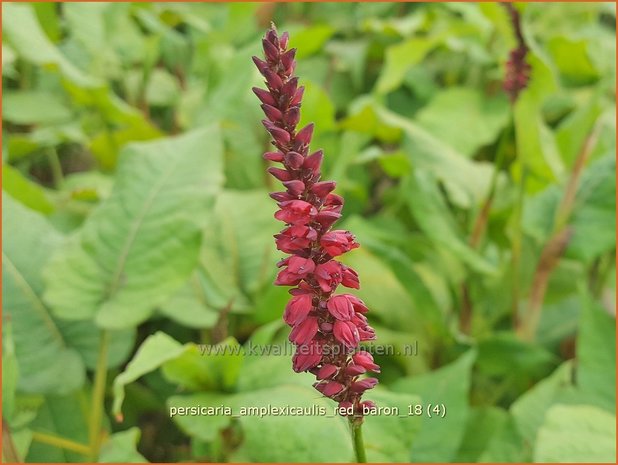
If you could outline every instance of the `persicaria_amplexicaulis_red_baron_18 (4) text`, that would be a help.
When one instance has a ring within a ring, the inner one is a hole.
[[[362,300],[348,293],[336,293],[338,285],[359,289],[358,273],[335,258],[360,246],[349,231],[332,228],[341,216],[343,198],[333,192],[336,182],[321,180],[322,151],[308,152],[315,125],[309,124],[297,130],[304,89],[295,75],[295,49],[288,49],[289,36],[286,32],[279,36],[273,25],[262,40],[265,60],[253,56],[253,61],[264,78],[267,89],[253,88],[267,119],[261,121],[271,136],[275,150],[264,153],[264,159],[281,165],[268,168],[269,173],[282,182],[286,190],[269,194],[280,206],[274,217],[285,223],[285,228],[275,236],[277,249],[289,255],[278,263],[279,271],[275,284],[294,287],[289,291],[292,296],[285,309],[283,319],[292,328],[288,339],[296,346],[292,365],[296,372],[308,371],[316,376],[315,388],[324,395],[338,402],[342,410],[361,417],[363,410],[376,407],[371,400],[360,401],[363,393],[377,385],[377,378],[365,376],[368,372],[378,373],[380,369],[369,352],[360,349],[359,342],[375,340],[375,330],[369,325],[365,315],[368,309]]]

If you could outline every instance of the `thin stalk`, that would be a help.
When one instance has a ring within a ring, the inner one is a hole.
[[[349,418],[349,421],[352,437],[356,460],[357,463],[365,463],[367,462],[363,439],[362,432],[362,417],[360,422],[358,419],[353,418]]]
[[[529,301],[525,316],[517,328],[517,333],[522,339],[530,341],[534,339],[540,320],[545,295],[551,274],[567,248],[573,232],[568,225],[568,221],[572,213],[583,170],[598,140],[600,125],[597,123],[586,138],[575,162],[562,198],[555,215],[552,235],[544,247],[535,271],[531,289]]]
[[[512,279],[512,321],[515,328],[518,325],[519,319],[520,284],[519,280],[520,276],[521,257],[522,247],[522,216],[527,174],[527,168],[523,166],[519,185],[517,202],[515,207],[514,218],[514,233],[512,243],[511,265]]]
[[[101,441],[101,424],[103,415],[106,380],[107,376],[107,365],[109,346],[109,340],[110,336],[108,331],[102,329],[95,375],[91,406],[91,415],[89,419],[89,439],[90,453],[92,460],[97,460],[98,458]]]
[[[87,446],[68,439],[49,434],[36,431],[32,433],[32,439],[38,442],[74,452],[89,457],[91,452],[89,447]]]
[[[64,177],[60,160],[57,152],[54,147],[50,147],[46,152],[52,176],[54,187],[57,188],[61,187],[64,181]]]
[[[9,463],[21,463],[18,453],[13,440],[10,427],[7,421],[2,417],[2,451],[4,458]]]

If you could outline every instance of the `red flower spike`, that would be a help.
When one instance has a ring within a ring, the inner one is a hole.
[[[263,156],[266,160],[283,163],[284,169],[271,167],[267,170],[283,183],[288,192],[276,192],[269,194],[280,206],[274,217],[287,224],[282,232],[274,236],[278,250],[292,255],[276,263],[280,270],[275,281],[276,285],[294,286],[283,316],[285,322],[292,327],[289,337],[297,346],[292,361],[293,370],[297,372],[309,371],[319,380],[313,386],[322,394],[335,400],[347,415],[362,415],[364,406],[376,406],[372,401],[361,401],[362,393],[378,384],[375,378],[359,379],[359,375],[369,371],[379,372],[379,367],[368,353],[359,351],[359,342],[375,339],[375,332],[364,315],[368,310],[362,300],[350,294],[334,294],[339,284],[353,288],[359,288],[359,278],[354,270],[331,258],[346,253],[360,246],[349,231],[330,229],[341,216],[344,198],[334,193],[334,181],[321,180],[322,151],[308,152],[315,127],[311,123],[299,130],[300,112],[304,89],[293,74],[296,66],[294,49],[288,50],[289,38],[287,32],[279,36],[273,26],[266,34],[263,43],[266,61],[254,57],[255,65],[265,78],[268,89],[253,89],[266,115],[263,125],[270,134],[278,151],[268,152]]]
[[[252,90],[261,102],[265,104],[272,105],[272,106],[276,105],[276,101],[275,100],[268,91],[255,87],[253,87]]]
[[[311,342],[318,331],[318,322],[316,317],[308,317],[302,321],[294,326],[289,336],[289,340],[294,343],[300,345],[309,344],[307,343]]]
[[[306,318],[313,307],[312,300],[312,296],[309,294],[302,294],[291,298],[286,307],[284,314],[284,320],[288,325],[293,326],[301,322]]]

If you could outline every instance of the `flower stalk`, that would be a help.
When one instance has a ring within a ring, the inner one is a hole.
[[[352,294],[335,292],[339,285],[355,289],[361,287],[356,271],[335,259],[360,246],[350,231],[333,229],[334,224],[339,220],[344,202],[343,198],[333,192],[336,186],[336,182],[321,180],[322,150],[310,152],[309,148],[314,129],[313,123],[297,129],[304,90],[295,74],[295,49],[288,49],[289,36],[286,32],[279,36],[273,25],[263,38],[264,60],[253,56],[253,61],[265,80],[266,89],[253,88],[266,117],[262,122],[271,137],[274,150],[264,153],[263,158],[278,165],[268,168],[268,172],[282,183],[285,190],[269,194],[280,206],[274,217],[286,224],[284,229],[275,236],[277,249],[289,255],[278,263],[279,272],[274,284],[293,287],[289,292],[292,296],[285,309],[283,319],[291,328],[289,339],[296,347],[292,365],[295,372],[308,371],[316,376],[315,390],[339,403],[340,412],[350,420],[358,460],[365,459],[360,429],[363,418],[363,409],[375,407],[372,401],[360,400],[364,392],[374,387],[378,382],[377,378],[364,376],[370,372],[376,373],[380,371],[371,354],[360,349],[360,342],[375,340],[375,333],[364,315],[369,311],[363,301]]]

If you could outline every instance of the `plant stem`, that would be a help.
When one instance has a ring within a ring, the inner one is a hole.
[[[10,427],[4,417],[2,419],[2,447],[3,461],[11,463],[17,463],[21,462],[16,448],[13,440]]]
[[[367,462],[363,439],[362,432],[362,418],[359,419],[351,417],[350,416],[349,421],[352,436],[356,459],[357,463],[365,463]]]
[[[89,447],[71,440],[53,435],[45,433],[33,431],[32,435],[32,439],[35,441],[71,451],[81,454],[89,458],[91,452]]]
[[[90,454],[93,461],[98,459],[101,440],[101,422],[103,417],[107,371],[107,365],[110,336],[108,330],[102,330],[100,342],[92,396],[91,409],[91,415],[89,419],[89,438]]]
[[[64,177],[60,160],[57,152],[54,147],[50,147],[47,151],[47,156],[51,171],[53,182],[55,188],[59,188],[64,181]]]

